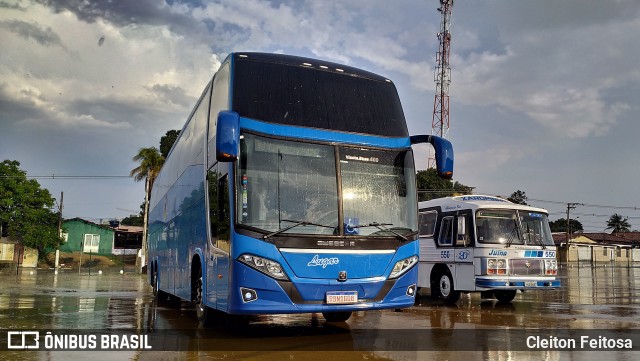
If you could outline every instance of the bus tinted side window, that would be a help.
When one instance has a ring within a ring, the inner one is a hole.
[[[419,212],[419,232],[420,236],[432,236],[434,233],[437,220],[437,211],[428,211],[424,212]]]
[[[440,230],[439,237],[438,241],[439,245],[449,246],[453,245],[453,223],[454,217],[444,217],[442,220]]]

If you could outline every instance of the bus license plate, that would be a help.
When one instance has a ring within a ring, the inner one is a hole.
[[[525,287],[537,287],[537,282],[535,281],[529,281],[525,282]]]
[[[326,304],[352,304],[357,303],[358,299],[358,291],[328,291],[326,294]]]

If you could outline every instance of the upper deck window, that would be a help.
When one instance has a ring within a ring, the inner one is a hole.
[[[326,67],[253,60],[249,58],[236,57],[234,67],[232,108],[242,116],[266,122],[392,137],[408,137],[408,132],[399,98],[393,82],[340,71]]]

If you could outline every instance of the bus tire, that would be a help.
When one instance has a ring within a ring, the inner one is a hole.
[[[495,292],[494,290],[494,295],[498,301],[498,303],[505,303],[503,304],[511,303],[511,301],[515,298],[516,294],[516,290],[496,290]]]
[[[458,300],[460,296],[460,292],[454,290],[454,282],[451,273],[446,269],[440,269],[437,273],[433,281],[432,286],[432,292],[435,298],[442,300],[446,304],[455,304]]]
[[[151,279],[150,282],[152,287],[154,298],[158,298],[160,290],[159,291],[158,278],[158,273],[156,267],[152,267],[151,275]]]
[[[198,276],[194,283],[193,301],[195,305],[197,320],[201,326],[210,326],[213,322],[213,315],[214,311],[204,304],[203,283],[202,272],[199,268]]]
[[[344,322],[348,320],[351,316],[353,312],[323,312],[322,314],[326,321],[329,322]]]
[[[167,293],[159,289],[159,281],[157,265],[153,267],[152,268],[151,279],[151,283],[154,297],[160,302],[164,302],[168,300],[169,296]]]

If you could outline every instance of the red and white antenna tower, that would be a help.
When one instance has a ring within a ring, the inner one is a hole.
[[[432,121],[432,134],[440,137],[447,138],[450,124],[449,113],[449,88],[451,81],[451,70],[449,61],[451,36],[450,30],[451,22],[451,13],[454,0],[440,0],[440,6],[437,10],[442,14],[440,30],[437,36],[439,40],[439,47],[436,58],[436,65],[434,75],[434,80],[436,83],[436,88]],[[430,156],[428,166],[435,169],[435,159]]]

